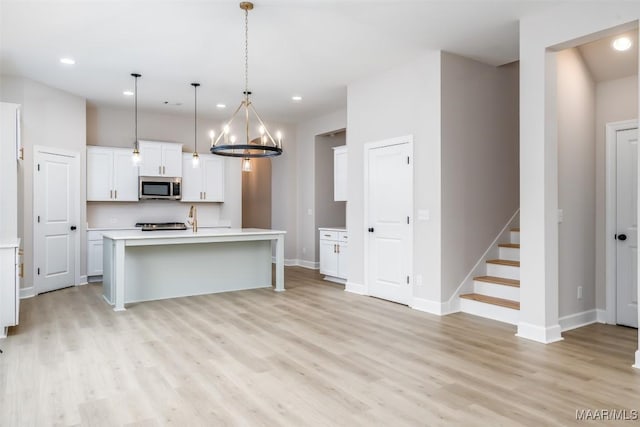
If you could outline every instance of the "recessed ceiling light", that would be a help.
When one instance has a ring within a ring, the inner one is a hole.
[[[127,90],[125,91],[123,91],[123,95],[128,96],[133,96],[134,94],[134,92]]]
[[[615,50],[620,51],[625,51],[629,49],[632,45],[632,44],[631,40],[627,37],[620,37],[616,39],[615,39],[612,45]]]
[[[60,58],[60,63],[67,65],[73,65],[75,64],[75,60],[71,58],[65,57],[64,58]]]
[[[292,96],[291,100],[298,102],[302,100],[302,97],[298,95]]]
[[[221,109],[222,109],[226,108],[226,105],[221,103],[217,103],[219,104],[216,104],[216,108]]]

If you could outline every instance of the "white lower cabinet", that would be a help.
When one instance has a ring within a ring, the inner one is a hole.
[[[348,276],[348,237],[347,232],[342,229],[324,228],[319,228],[320,264],[320,273],[325,275],[325,279],[341,283],[345,283]]]
[[[18,325],[19,319],[19,309],[20,301],[19,297],[20,287],[20,279],[22,271],[22,266],[19,247],[19,241],[14,244],[6,245],[0,245],[0,338],[6,337],[8,327]]]
[[[107,230],[87,230],[87,277],[102,276],[103,274],[103,232]],[[110,229],[107,231],[118,231],[115,229]]]

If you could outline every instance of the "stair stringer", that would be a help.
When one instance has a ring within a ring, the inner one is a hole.
[[[510,236],[511,228],[519,227],[519,208],[518,208],[483,254],[446,303],[443,304],[443,313],[448,314],[461,311],[461,304],[459,296],[466,293],[472,293],[474,288],[473,278],[479,276],[485,275],[486,269],[486,260],[495,259],[499,257],[499,248],[497,244],[510,241]]]

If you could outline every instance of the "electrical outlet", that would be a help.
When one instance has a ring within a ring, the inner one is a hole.
[[[577,289],[577,299],[582,299],[583,295],[583,288],[582,286],[578,286]]]

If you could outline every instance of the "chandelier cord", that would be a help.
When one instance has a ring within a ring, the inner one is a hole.
[[[134,76],[134,82],[135,89],[134,87],[135,93],[135,125],[135,148],[138,149],[138,120],[137,116],[138,112],[137,87],[138,76]]]
[[[249,10],[245,9],[245,94],[247,101],[249,97],[248,84],[248,11]]]
[[[195,147],[194,151],[197,155],[197,87],[194,83],[194,143]]]

